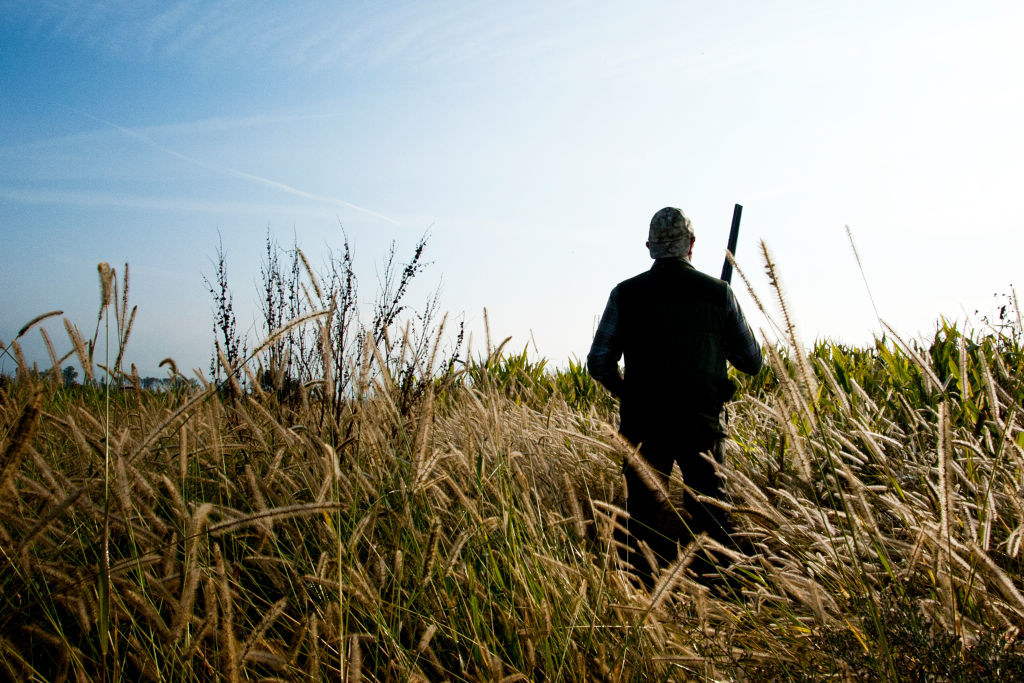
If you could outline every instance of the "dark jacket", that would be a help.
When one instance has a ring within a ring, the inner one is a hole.
[[[720,430],[720,410],[736,389],[727,376],[727,360],[743,372],[756,373],[761,365],[761,352],[728,284],[696,270],[687,260],[657,259],[650,270],[621,283],[612,291],[587,361],[591,374],[620,398],[621,433],[637,442],[661,433],[675,431],[683,422]],[[625,357],[625,375],[618,374],[618,358]]]

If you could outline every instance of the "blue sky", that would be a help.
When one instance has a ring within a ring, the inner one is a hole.
[[[766,296],[757,243],[765,239],[777,259],[803,337],[863,342],[879,329],[843,229],[852,226],[881,317],[908,336],[931,331],[939,315],[955,318],[994,307],[993,294],[1016,284],[1024,232],[1016,201],[1024,176],[1023,8],[1012,2],[543,3],[421,2],[20,2],[0,0],[0,287],[0,338],[7,342],[34,314],[60,307],[85,329],[95,320],[97,261],[131,262],[133,300],[141,307],[128,356],[147,374],[168,354],[185,367],[207,367],[211,307],[202,282],[221,234],[244,328],[254,323],[258,259],[267,227],[284,243],[294,234],[315,262],[340,242],[339,220],[352,240],[367,296],[373,289],[376,264],[391,239],[408,249],[429,228],[432,265],[416,298],[440,281],[442,305],[479,330],[485,305],[496,336],[513,335],[517,347],[534,337],[541,353],[556,360],[584,355],[610,287],[650,264],[643,245],[650,216],[663,205],[681,206],[695,222],[697,267],[718,274],[734,202],[745,204],[739,261]],[[755,326],[766,326],[738,283],[740,300]],[[42,361],[42,348],[30,339],[28,354]]]

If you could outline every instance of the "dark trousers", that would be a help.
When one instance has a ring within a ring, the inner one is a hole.
[[[688,490],[683,497],[682,509],[664,504],[645,481],[646,477],[627,461],[624,466],[627,496],[626,508],[630,516],[627,523],[628,535],[624,538],[627,562],[648,586],[654,581],[653,569],[639,547],[641,541],[650,547],[659,566],[664,566],[676,559],[677,547],[685,547],[694,537],[703,532],[724,545],[729,545],[732,526],[725,510],[698,501]],[[686,485],[698,494],[717,499],[722,499],[722,483],[711,464],[700,453],[711,452],[718,462],[722,462],[724,437],[720,431],[698,426],[679,427],[670,433],[648,433],[646,441],[634,433],[631,442],[640,444],[640,456],[649,466],[650,474],[657,478],[666,490],[673,463],[678,462]],[[713,573],[715,568],[707,554],[701,552],[689,566],[698,576]]]

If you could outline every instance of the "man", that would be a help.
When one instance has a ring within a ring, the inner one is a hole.
[[[709,451],[722,463],[724,436],[724,406],[736,389],[727,376],[726,360],[743,373],[754,374],[762,367],[761,351],[728,283],[697,271],[690,263],[694,241],[691,222],[679,208],[667,207],[657,212],[651,220],[647,247],[654,262],[650,270],[619,284],[612,290],[587,359],[589,372],[620,400],[620,433],[637,447],[649,468],[624,462],[629,516],[628,561],[648,585],[654,580],[637,544],[644,540],[662,565],[674,559],[677,545],[702,532],[726,544],[732,527],[722,510],[699,502],[688,490],[681,520],[667,511],[647,483],[653,475],[666,485],[674,461],[679,463],[687,488],[704,496],[721,498],[721,483],[712,465],[699,455]],[[699,573],[714,569],[704,557],[690,567]],[[618,361],[624,356],[625,376],[619,374]]]

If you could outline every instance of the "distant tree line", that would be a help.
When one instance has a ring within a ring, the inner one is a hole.
[[[200,385],[198,380],[177,375],[172,377],[160,377],[148,376],[140,378],[138,384],[144,391],[167,391],[187,387],[194,388]],[[63,385],[67,388],[83,385],[85,386],[102,387],[103,383],[102,379],[97,378],[80,383],[78,369],[71,365],[65,365],[61,371]],[[113,385],[125,388],[132,386],[132,382],[123,378]]]

